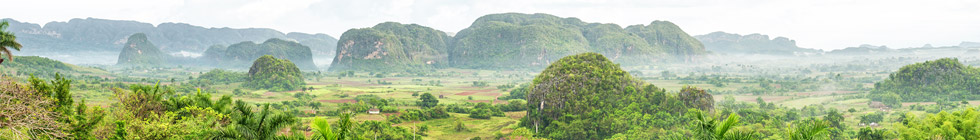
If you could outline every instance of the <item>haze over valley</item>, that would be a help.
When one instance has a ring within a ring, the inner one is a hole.
[[[88,3],[56,1],[87,8],[38,5],[38,1],[8,2],[15,7],[0,10],[0,40],[0,139],[286,139],[290,140],[465,139],[537,140],[622,139],[719,140],[789,139],[793,140],[980,139],[980,63],[980,35],[977,31],[980,20],[963,15],[980,15],[980,3],[956,0],[929,2],[897,1],[636,1],[289,1],[129,1],[99,0]],[[100,6],[112,2],[118,7]]]

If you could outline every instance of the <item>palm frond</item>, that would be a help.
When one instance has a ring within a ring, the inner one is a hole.
[[[808,121],[799,123],[795,128],[793,133],[792,133],[790,138],[793,140],[814,140],[822,137],[827,131],[829,127],[824,121],[818,120]]]
[[[727,133],[724,138],[726,140],[752,140],[759,139],[756,137],[756,133],[753,131],[743,132],[745,131],[733,131]]]
[[[716,138],[720,138],[725,136],[725,134],[739,122],[739,116],[733,113],[734,114],[730,114],[728,118],[724,121],[720,123],[722,124],[719,126],[715,132],[716,136]]]
[[[313,118],[315,119],[311,122],[311,126],[315,133],[313,135],[313,139],[316,140],[335,140],[336,138],[336,134],[332,132],[331,126],[327,120],[323,118]]]

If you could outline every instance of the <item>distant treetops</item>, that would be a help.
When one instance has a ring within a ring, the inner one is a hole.
[[[270,55],[264,55],[255,60],[248,73],[248,81],[242,86],[258,89],[267,89],[271,91],[287,91],[300,89],[300,87],[304,87],[305,85],[301,71],[291,61],[284,59],[278,59]]]
[[[922,102],[923,101],[929,102],[938,101],[950,101],[971,100],[980,99],[980,69],[964,65],[954,58],[945,58],[941,59],[908,65],[904,66],[894,73],[890,74],[888,78],[875,84],[875,88],[871,92],[870,98],[876,101],[892,100]],[[896,99],[896,96],[901,98]]]
[[[337,54],[331,67],[330,71],[358,70],[379,71],[402,71],[414,69],[426,69],[448,67],[484,69],[535,69],[542,68],[562,57],[585,52],[595,52],[609,56],[612,61],[625,64],[646,64],[650,62],[675,61],[692,61],[698,55],[706,53],[704,46],[697,40],[686,33],[675,24],[665,21],[655,21],[647,25],[635,25],[624,28],[615,24],[587,23],[575,18],[563,18],[546,14],[503,13],[487,15],[479,18],[469,27],[461,31],[453,37],[447,36],[445,32],[414,24],[407,25],[391,22],[381,23],[371,28],[351,29],[343,34],[337,44]]]
[[[147,35],[142,33],[137,33],[128,37],[127,41],[122,48],[117,61],[117,65],[138,66],[156,66],[165,65],[168,58],[167,57],[168,55],[164,54],[161,50],[147,39]]]
[[[528,111],[526,117],[522,119],[521,125],[533,131],[538,135],[554,139],[604,139],[618,133],[623,133],[632,129],[641,130],[649,128],[667,128],[684,123],[681,121],[667,118],[679,118],[690,109],[712,110],[714,103],[710,94],[702,90],[691,87],[686,87],[677,94],[669,94],[663,89],[634,78],[627,72],[622,70],[619,65],[614,63],[599,53],[583,53],[562,58],[553,63],[538,75],[530,86],[527,98]],[[650,118],[655,115],[660,117],[656,119]]]

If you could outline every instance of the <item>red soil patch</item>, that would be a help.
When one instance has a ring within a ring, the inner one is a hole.
[[[375,84],[371,84],[363,82],[357,81],[343,81],[339,82],[340,85],[351,86],[366,86],[377,85]]]
[[[747,96],[743,97],[736,97],[736,100],[740,101],[751,102],[756,102],[757,97],[761,97],[764,101],[769,102],[774,102],[786,100],[787,100],[793,97],[790,96]]]
[[[327,85],[340,84],[338,83],[329,83],[323,82],[320,82],[316,83],[307,83],[307,85]]]
[[[903,106],[918,105],[916,104],[921,105],[933,105],[937,103],[935,102],[903,102],[902,105]],[[865,103],[866,105],[866,102]]]
[[[321,102],[338,103],[356,103],[356,100],[352,99],[340,99],[338,100],[318,100]]]
[[[274,92],[265,92],[262,96],[266,97],[270,96],[274,96],[277,94]]]
[[[835,93],[838,94],[844,94],[855,93],[855,91],[814,91],[812,92],[800,92],[796,93],[796,95],[801,96],[807,96],[816,95],[820,96],[825,95],[830,95]]]
[[[490,103],[490,100],[467,100],[467,102],[476,103]],[[509,102],[502,100],[496,100],[495,104],[506,104]]]
[[[456,95],[460,95],[463,96],[472,95],[477,93],[488,92],[493,91],[498,89],[486,89],[484,90],[479,90],[467,91],[459,93],[454,94]]]
[[[402,79],[404,78],[384,78],[380,80],[384,81],[393,81]]]
[[[477,95],[486,96],[491,96],[498,97],[502,94],[499,92],[487,92],[483,93]]]

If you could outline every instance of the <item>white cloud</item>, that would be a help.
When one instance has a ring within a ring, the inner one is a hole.
[[[649,23],[654,20],[669,20],[679,25],[691,35],[722,31],[744,34],[759,33],[775,36],[785,36],[795,40],[803,47],[829,49],[840,48],[864,44],[887,45],[893,47],[914,47],[929,43],[938,46],[955,45],[962,41],[980,41],[980,11],[980,0],[943,0],[929,1],[907,0],[816,0],[812,1],[794,0],[571,0],[484,0],[470,1],[448,0],[182,0],[161,1],[157,0],[91,0],[83,1],[61,0],[23,0],[4,3],[11,5],[1,9],[2,16],[35,23],[42,23],[89,17],[139,21],[157,24],[164,22],[181,22],[208,27],[259,28],[271,28],[289,32],[326,33],[338,37],[347,29],[369,27],[381,22],[390,21],[420,24],[448,32],[458,32],[480,16],[487,14],[509,12],[534,13],[548,13],[563,17],[576,17],[587,22],[616,23],[624,26]]]

